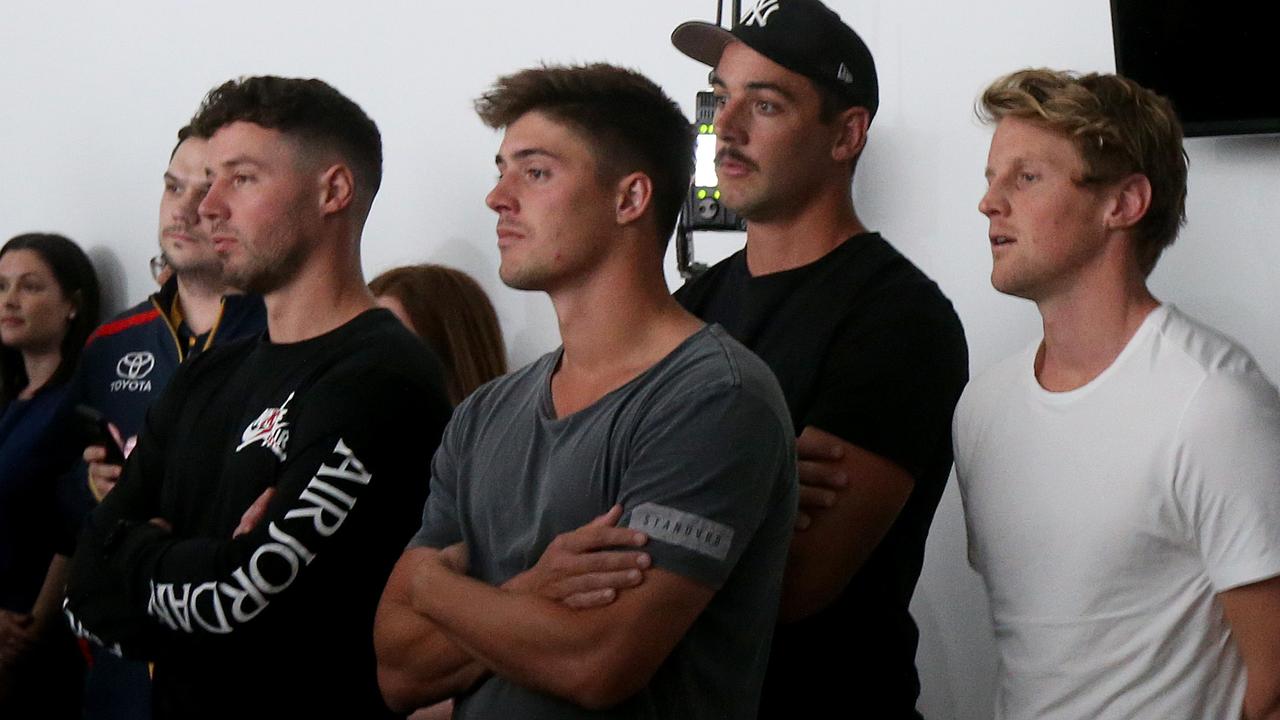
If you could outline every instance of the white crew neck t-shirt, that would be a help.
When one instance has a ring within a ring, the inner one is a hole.
[[[966,388],[953,421],[956,462],[966,517],[970,563],[983,576],[989,595],[1000,661],[996,717],[1002,719],[1239,719],[1245,690],[1245,670],[1216,594],[1280,574],[1280,396],[1247,353],[1227,338],[1165,304],[1151,313],[1110,367],[1083,387],[1059,394],[1045,390],[1033,376],[1038,343],[993,367]]]

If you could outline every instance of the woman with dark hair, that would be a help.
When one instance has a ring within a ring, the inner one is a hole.
[[[505,347],[495,311],[486,293],[472,277],[461,271],[441,265],[422,264],[391,269],[376,277],[369,286],[379,305],[390,310],[412,331],[421,337],[440,359],[445,371],[448,397],[454,406],[483,383],[507,372]]]
[[[66,557],[74,540],[60,509],[56,477],[76,457],[76,439],[68,432],[67,385],[85,341],[99,319],[99,285],[92,265],[79,246],[61,235],[27,234],[13,238],[0,249],[0,717],[71,717],[77,715],[80,662],[60,612]]]

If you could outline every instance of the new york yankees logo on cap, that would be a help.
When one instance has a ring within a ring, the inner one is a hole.
[[[740,23],[731,31],[713,23],[694,21],[681,24],[672,32],[672,42],[681,51],[695,60],[714,67],[718,64],[724,47],[731,42],[740,42],[774,62],[830,90],[853,106],[865,107],[873,117],[879,105],[878,81],[874,60],[869,49],[856,32],[840,19],[839,15],[817,0],[757,0],[753,6],[743,12]]]
[[[754,8],[749,9],[743,14],[742,23],[746,25],[754,25],[762,27],[766,26],[770,15],[777,10],[780,4],[780,0],[759,0]]]

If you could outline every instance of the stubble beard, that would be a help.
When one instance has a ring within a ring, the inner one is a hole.
[[[186,285],[217,286],[222,285],[223,267],[223,262],[215,253],[212,258],[201,258],[187,262],[180,257],[176,259],[166,254],[169,266],[175,275],[181,278]]]
[[[183,227],[167,227],[160,230],[159,247],[174,274],[186,277],[217,277],[222,272],[222,259],[209,247],[202,253],[199,248],[190,248],[190,251],[178,251],[177,242],[165,238],[164,233],[170,230],[180,230],[191,235],[196,235],[192,229]],[[186,244],[195,245],[211,242],[206,235],[201,235]]]
[[[746,221],[757,221],[768,216],[770,206],[775,200],[769,196],[769,188],[745,185],[735,185],[731,183],[727,188],[723,183],[720,187],[722,195],[720,203]]]
[[[288,243],[275,238],[264,246],[252,249],[246,244],[242,243],[240,248],[244,257],[242,263],[224,262],[221,267],[221,279],[224,284],[247,293],[265,295],[286,285],[297,273],[307,255],[300,242]]]
[[[1030,301],[1037,302],[1044,298],[1054,284],[1054,279],[1036,271],[1033,267],[1019,267],[1011,262],[1012,258],[1005,258],[1005,266],[1002,271],[993,264],[990,280],[993,288],[1002,294]]]
[[[539,272],[536,268],[514,268],[507,270],[500,264],[499,271],[500,280],[508,287],[516,290],[529,291],[538,291],[543,289],[544,273]]]

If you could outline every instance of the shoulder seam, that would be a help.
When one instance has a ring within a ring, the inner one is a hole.
[[[707,330],[715,340],[720,353],[728,366],[732,379],[732,385],[738,387],[744,387],[744,381],[741,368],[737,360],[730,351],[730,349],[725,341],[728,334],[718,325],[710,324]]]

